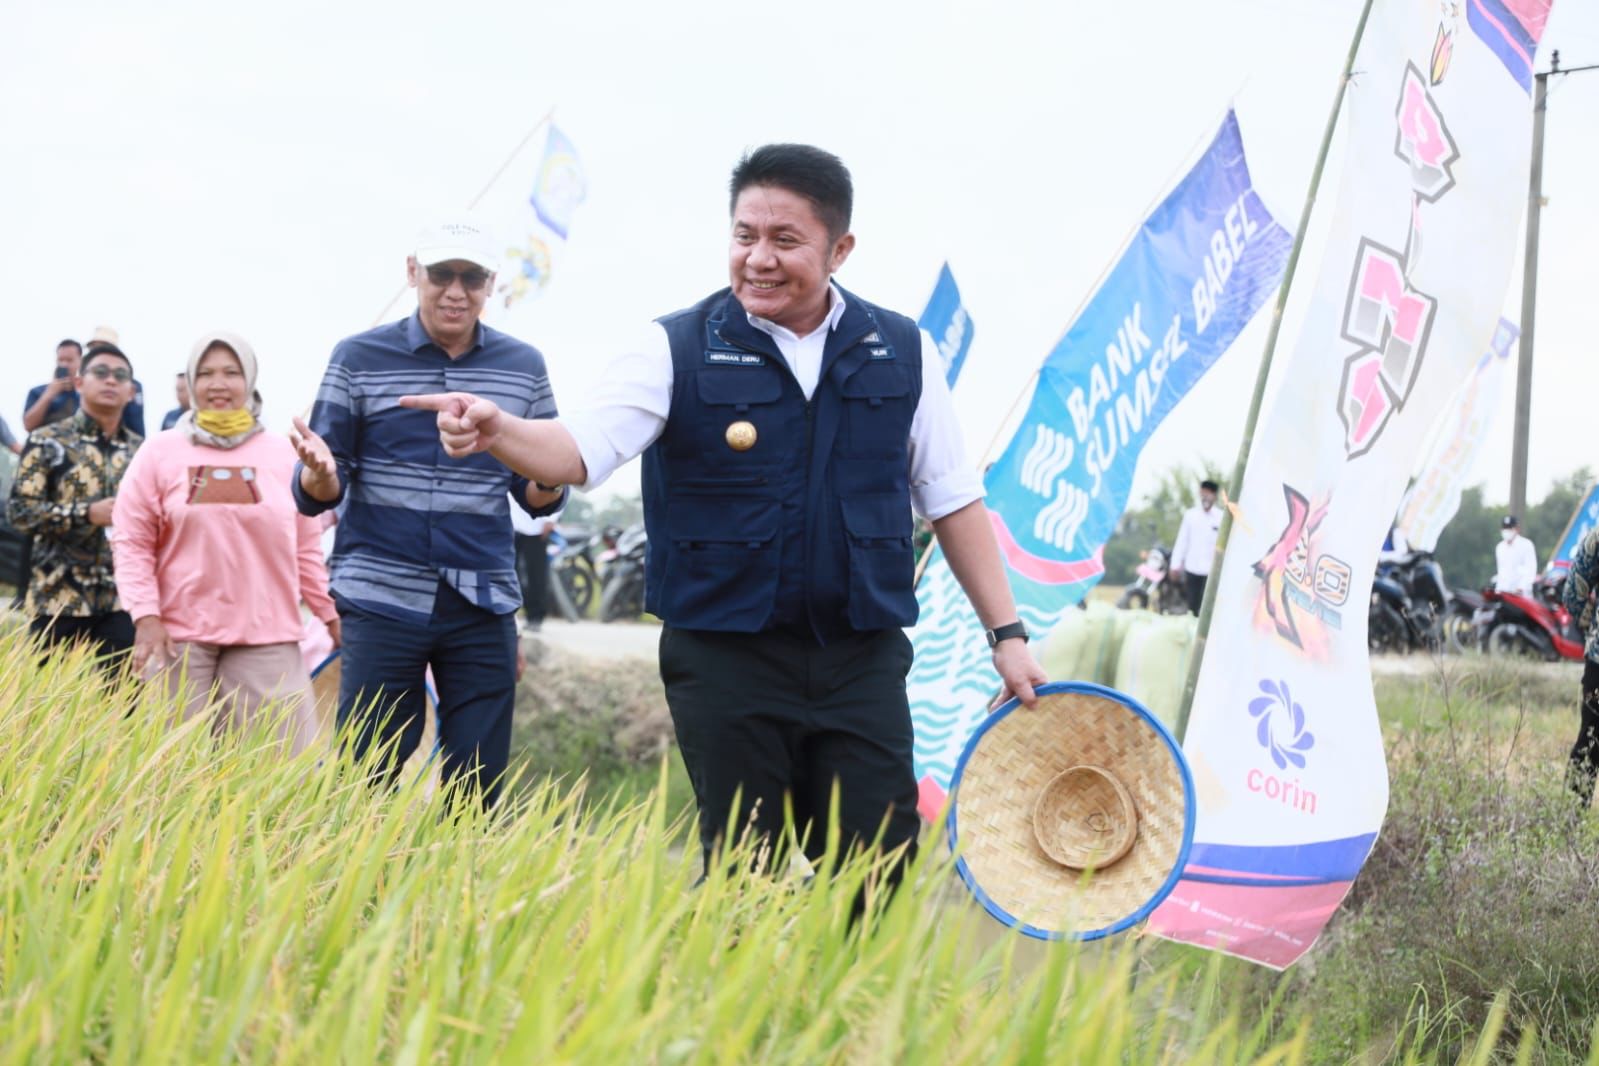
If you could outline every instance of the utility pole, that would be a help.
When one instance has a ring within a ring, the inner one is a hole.
[[[1599,63],[1561,70],[1558,49],[1551,52],[1549,71],[1535,74],[1533,127],[1522,298],[1510,493],[1510,513],[1524,518],[1527,505],[1527,474],[1535,316],[1540,215],[1544,200],[1541,193],[1545,121],[1549,80],[1551,76],[1568,74],[1599,69]]]

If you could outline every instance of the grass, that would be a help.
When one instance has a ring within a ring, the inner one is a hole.
[[[908,885],[889,903],[877,892],[870,862],[853,861],[831,882],[750,876],[738,864],[693,887],[699,864],[646,677],[605,668],[613,687],[588,686],[578,665],[544,663],[540,698],[524,696],[517,727],[523,777],[502,809],[489,816],[418,788],[374,792],[348,763],[325,753],[288,760],[260,734],[215,739],[198,723],[177,726],[154,691],[104,683],[81,655],[40,662],[15,634],[0,641],[0,1063],[90,1061],[828,1063],[1582,1061],[1591,1032],[1594,939],[1592,822],[1550,823],[1549,757],[1572,714],[1557,722],[1542,702],[1568,697],[1563,681],[1521,680],[1475,665],[1449,685],[1385,678],[1378,695],[1392,722],[1394,799],[1382,846],[1325,943],[1283,979],[1209,953],[1133,939],[1077,948],[1018,940],[977,911],[951,878],[943,847],[925,846]],[[575,787],[570,756],[592,771],[599,753],[617,761],[609,798]],[[873,902],[866,921],[852,928],[849,904],[859,889]],[[1505,745],[1516,698],[1528,703],[1517,742]]]
[[[1275,1047],[1176,969],[1153,973],[1128,995],[1135,952],[1055,950],[1028,963],[1017,941],[948,899],[949,880],[939,848],[926,849],[911,884],[886,908],[864,861],[817,885],[719,870],[697,889],[686,820],[669,816],[663,782],[643,803],[582,803],[582,793],[535,783],[493,815],[450,806],[442,793],[373,791],[349,763],[330,756],[287,759],[260,734],[214,739],[199,720],[178,726],[154,691],[103,683],[80,654],[39,664],[24,643],[7,637],[0,651],[0,1061],[9,1062],[774,1062],[1297,1061],[1304,1048],[1291,1035]],[[874,906],[862,926],[850,927],[850,901],[863,888]]]

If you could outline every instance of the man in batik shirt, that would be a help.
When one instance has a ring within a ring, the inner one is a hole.
[[[135,391],[130,360],[116,347],[106,343],[82,358],[76,382],[80,408],[68,417],[33,431],[23,451],[8,506],[8,517],[13,526],[34,536],[27,609],[32,618],[30,630],[49,646],[78,639],[93,642],[101,659],[109,664],[133,645],[134,629],[128,614],[120,609],[107,536],[116,489],[142,437],[126,427],[121,418]]]

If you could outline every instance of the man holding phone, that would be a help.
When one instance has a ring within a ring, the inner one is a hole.
[[[79,409],[80,399],[76,384],[84,349],[78,341],[68,338],[58,343],[56,350],[56,365],[52,381],[33,387],[26,396],[23,429],[30,433],[38,429],[67,419]],[[138,382],[133,381],[133,399],[123,409],[122,423],[130,431],[143,437],[143,420],[142,390]],[[120,352],[112,340],[91,340],[90,351],[104,345]],[[102,332],[111,333],[102,326]]]
[[[11,524],[34,537],[27,605],[31,631],[50,645],[80,638],[93,642],[103,660],[124,652],[133,645],[133,624],[119,603],[106,529],[111,523],[112,506],[121,478],[142,439],[122,422],[134,390],[131,362],[114,345],[104,344],[83,357],[73,385],[82,402],[69,417],[32,432],[22,455],[7,509]]]

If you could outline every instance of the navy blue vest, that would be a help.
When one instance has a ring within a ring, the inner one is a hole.
[[[845,294],[846,309],[827,339],[818,387],[808,402],[771,336],[752,326],[742,307],[726,288],[692,307],[659,319],[670,340],[674,388],[666,428],[644,455],[642,485],[647,530],[646,609],[671,625],[691,629],[750,633],[782,627],[812,632],[823,644],[851,632],[909,626],[916,620],[908,450],[910,429],[922,388],[921,336],[914,321]],[[741,421],[754,426],[755,444],[742,452],[728,444],[728,428]]]

